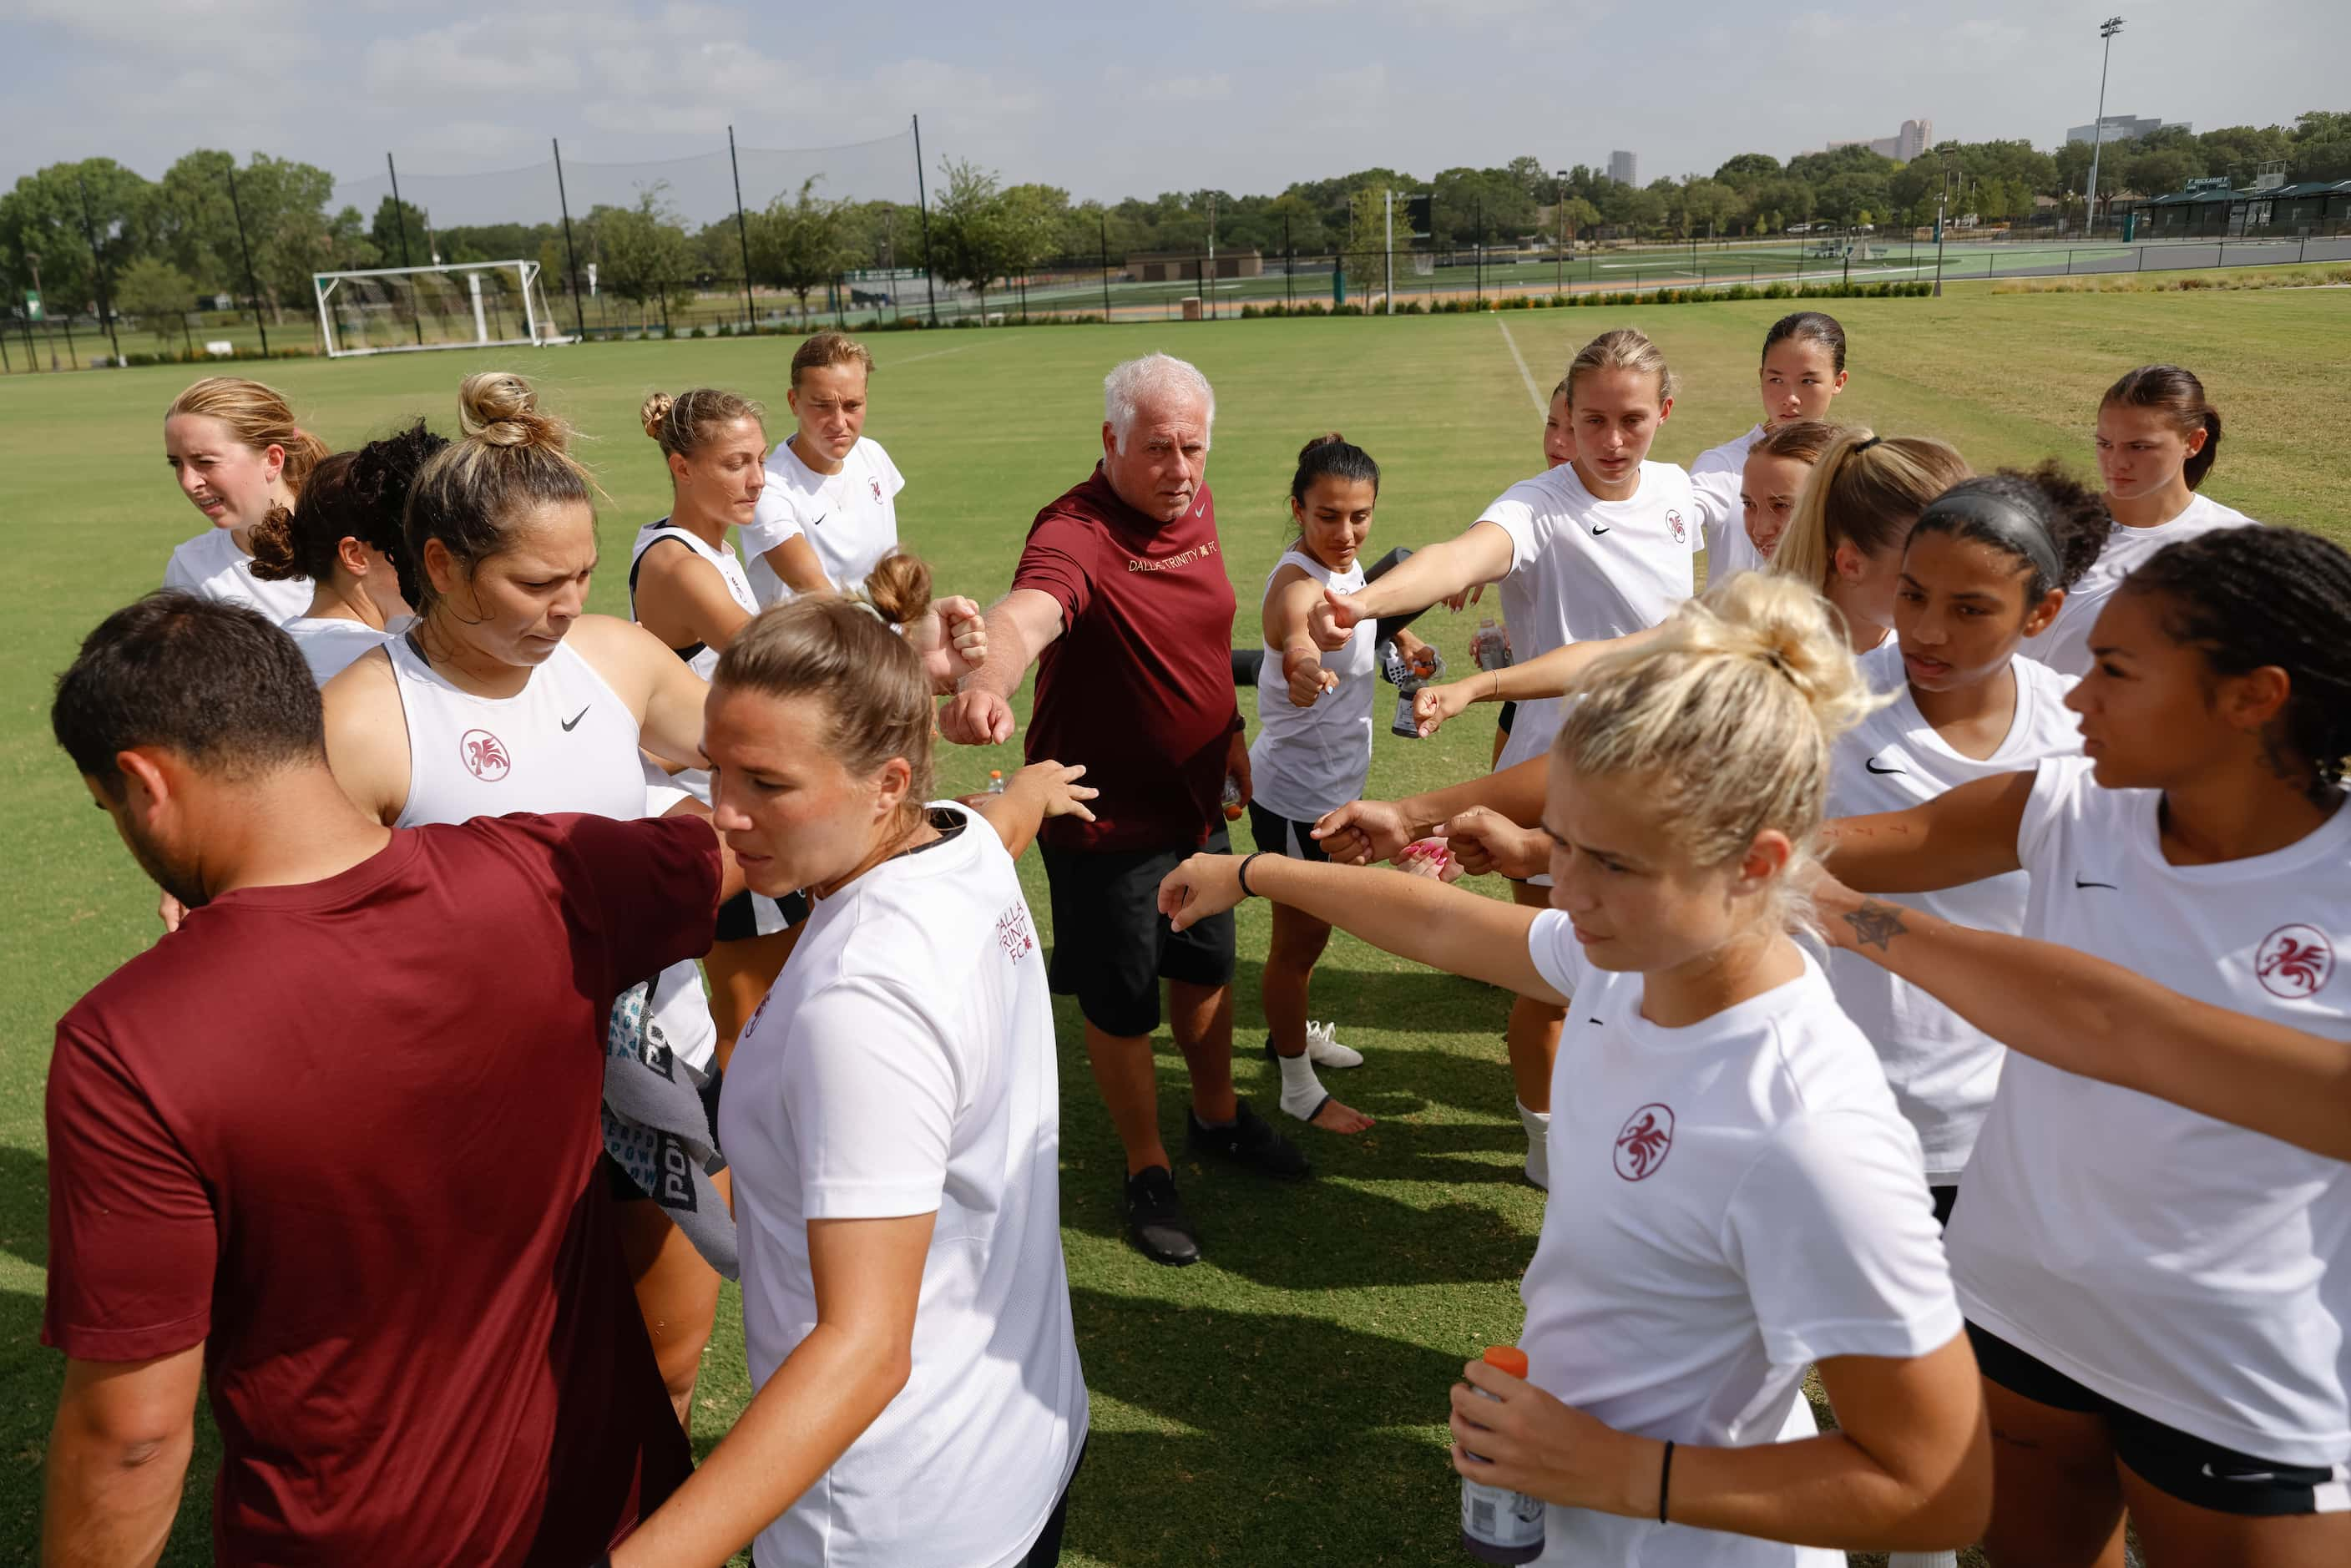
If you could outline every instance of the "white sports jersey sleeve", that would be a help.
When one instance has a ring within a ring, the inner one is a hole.
[[[941,1205],[960,1092],[953,1062],[935,1024],[917,1002],[898,988],[864,977],[845,977],[799,1006],[796,1031],[799,1047],[783,1066],[783,1109],[797,1139],[805,1215],[810,1219],[891,1218],[935,1213]]]
[[[1962,1320],[1949,1284],[1932,1207],[1918,1201],[1917,1146],[1898,1122],[1855,1110],[1796,1117],[1782,1124],[1732,1197],[1725,1223],[1727,1253],[1746,1279],[1767,1353],[1777,1364],[1802,1364],[1840,1354],[1911,1358],[1938,1348],[1962,1332]]]
[[[1529,954],[1540,976],[1562,996],[1573,997],[1592,970],[1574,935],[1571,920],[1563,911],[1547,908],[1538,912],[1528,933]]]
[[[1510,487],[1481,511],[1479,521],[1499,527],[1510,538],[1511,551],[1510,571],[1521,570],[1541,554],[1545,534],[1538,520],[1543,507],[1543,497],[1524,481]]]
[[[746,555],[757,558],[806,531],[791,490],[771,477],[756,502],[754,522],[740,528],[740,538]]]

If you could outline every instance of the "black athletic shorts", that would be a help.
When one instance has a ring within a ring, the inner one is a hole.
[[[760,936],[754,894],[747,888],[724,902],[718,909],[713,941],[724,942],[747,939]],[[787,930],[804,923],[812,909],[805,893],[795,891],[775,901]]]
[[[2232,1450],[2135,1413],[1970,1322],[1967,1332],[1982,1375],[2016,1396],[2058,1410],[2103,1416],[2116,1457],[2152,1486],[2192,1506],[2234,1516],[2272,1517],[2351,1511],[2351,1467],[2295,1466]]]
[[[1312,821],[1299,821],[1280,816],[1252,800],[1248,808],[1249,823],[1258,852],[1309,862],[1328,862],[1329,856],[1319,841],[1311,837]]]
[[[1500,733],[1506,736],[1511,732],[1518,705],[1515,701],[1507,701],[1501,705],[1498,717],[1498,727]]]
[[[1160,978],[1211,987],[1229,984],[1235,969],[1235,924],[1231,912],[1210,917],[1178,934],[1157,911],[1158,885],[1193,850],[1077,852],[1040,846],[1050,892],[1054,941],[1049,967],[1049,986],[1056,994],[1075,995],[1085,1020],[1113,1037],[1150,1035],[1161,1022]],[[1230,853],[1229,834],[1220,823],[1203,849],[1207,852]]]

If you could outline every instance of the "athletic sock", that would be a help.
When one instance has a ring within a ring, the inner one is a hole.
[[[1939,1552],[1897,1552],[1888,1554],[1888,1568],[1957,1568],[1958,1557],[1956,1551],[1948,1550]]]
[[[1548,1155],[1548,1133],[1551,1121],[1550,1112],[1534,1112],[1519,1103],[1517,1109],[1529,1141],[1525,1168],[1529,1181],[1547,1192],[1549,1186]]]
[[[1279,1103],[1282,1111],[1302,1121],[1309,1121],[1329,1097],[1320,1083],[1310,1054],[1302,1051],[1297,1057],[1276,1056],[1282,1082]]]

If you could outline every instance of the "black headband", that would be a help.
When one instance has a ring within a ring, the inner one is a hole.
[[[1929,504],[1920,514],[1917,526],[1924,526],[1931,519],[1944,518],[1970,525],[2030,561],[2044,582],[2053,586],[2062,582],[2063,571],[2056,543],[2043,517],[2033,510],[2002,496],[1978,488],[1949,492]]]
[[[1849,449],[1848,455],[1865,451],[1882,443],[1885,438],[1879,435],[1874,434],[1855,443]]]

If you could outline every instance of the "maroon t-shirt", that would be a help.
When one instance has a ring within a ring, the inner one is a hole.
[[[44,1341],[79,1360],[128,1363],[204,1345],[207,1385],[225,1451],[214,1494],[217,1561],[279,1564],[574,1564],[592,1560],[684,1480],[691,1461],[643,1329],[596,1166],[605,1020],[615,992],[708,946],[720,878],[716,841],[705,821],[491,818],[402,831],[375,857],[325,882],[227,893],[92,990],[60,1021],[47,1086],[49,1257]]]
[[[1116,496],[1099,465],[1091,477],[1042,509],[1031,528],[1011,586],[1047,592],[1062,606],[1063,632],[1040,656],[1025,755],[1088,768],[1085,783],[1099,789],[1093,823],[1068,815],[1043,823],[1040,841],[1056,849],[1117,851],[1197,848],[1221,821],[1221,798],[1231,737],[1242,728],[1231,676],[1230,644],[1237,598],[1223,564],[1211,494],[1204,484],[1183,517],[1164,525],[1135,510]]]

